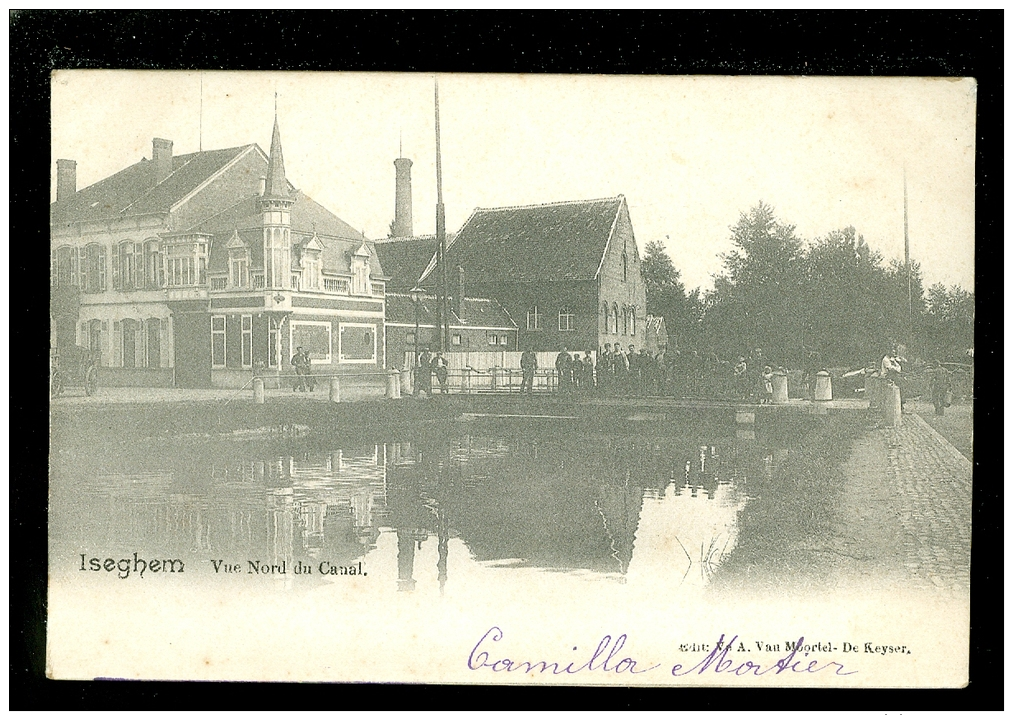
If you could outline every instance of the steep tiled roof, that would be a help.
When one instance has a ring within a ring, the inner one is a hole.
[[[619,197],[605,199],[492,209],[476,209],[448,248],[449,265],[463,265],[467,284],[507,281],[591,280],[595,278],[624,198]],[[432,281],[431,273],[427,278],[427,284]]]
[[[363,235],[302,192],[293,189],[288,198],[295,201],[291,208],[291,229],[293,233],[293,244],[297,246],[309,240],[315,232],[323,247],[321,258],[323,269],[347,273],[349,269],[349,256],[363,244]],[[209,272],[227,271],[227,252],[224,248],[237,230],[251,251],[251,268],[263,267],[263,248],[262,217],[258,196],[250,196],[221,212],[183,231],[213,234]],[[383,265],[375,250],[371,250],[370,265],[372,277],[380,277],[383,273]]]
[[[517,327],[505,309],[493,299],[464,297],[463,317],[451,310],[451,325],[461,327],[477,327],[501,329],[513,329]],[[402,293],[386,293],[386,320],[390,322],[412,324],[415,320],[415,308],[410,295]],[[423,325],[434,325],[439,323],[439,299],[436,295],[426,294],[421,296],[419,311],[419,322]]]
[[[438,244],[434,235],[412,237],[378,239],[374,244],[386,272],[390,279],[388,285],[389,290],[397,292],[407,292],[415,286],[437,251]]]
[[[173,156],[173,173],[156,185],[154,162],[145,159],[77,192],[73,195],[51,205],[51,222],[58,223],[87,220],[96,220],[148,213],[165,212],[232,161],[248,151],[256,151],[256,145],[251,145]]]

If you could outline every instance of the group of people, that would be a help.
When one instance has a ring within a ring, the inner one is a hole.
[[[419,355],[417,363],[413,370],[413,396],[417,397],[424,391],[428,396],[432,396],[433,386],[432,378],[435,374],[442,395],[448,393],[448,373],[449,364],[442,352],[438,351],[433,355],[425,348]]]
[[[929,378],[929,390],[935,414],[941,416],[945,415],[945,408],[951,406],[952,398],[952,383],[950,371],[940,362],[931,359],[926,366],[926,373]],[[895,345],[882,359],[880,365],[879,376],[885,378],[899,388],[900,392],[902,414],[906,410],[906,402],[911,392],[911,388],[907,373],[907,362],[899,345]],[[972,358],[974,353],[969,353]]]
[[[712,354],[710,358],[701,358],[695,350],[684,355],[677,350],[670,352],[663,348],[656,353],[642,348],[638,351],[631,343],[624,352],[620,343],[603,345],[594,358],[589,350],[581,354],[562,350],[556,357],[554,365],[558,392],[565,394],[595,392],[606,395],[664,396],[730,398],[768,402],[772,401],[774,368],[764,363],[761,349],[756,349],[746,357],[742,355],[734,366]],[[528,349],[521,356],[522,383],[521,392],[531,394],[538,363],[536,354]]]

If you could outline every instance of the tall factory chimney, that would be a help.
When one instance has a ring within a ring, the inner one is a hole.
[[[76,161],[65,159],[57,159],[57,201],[62,201],[76,193]]]
[[[413,236],[411,172],[412,161],[407,158],[399,158],[394,161],[396,173],[395,215],[392,236],[397,237],[409,237]]]
[[[154,138],[152,142],[153,146],[152,156],[155,174],[155,184],[160,183],[172,173],[173,155],[173,141],[159,138]]]

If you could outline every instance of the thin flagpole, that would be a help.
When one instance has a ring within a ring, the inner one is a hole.
[[[445,216],[442,189],[442,181],[439,102],[438,79],[434,79],[436,155],[437,198],[436,220],[437,237],[439,244],[439,252],[438,256],[440,267],[441,292],[440,299],[441,323],[440,346],[442,351],[446,351],[448,342],[447,335],[449,331],[449,321],[447,289],[446,245]]]

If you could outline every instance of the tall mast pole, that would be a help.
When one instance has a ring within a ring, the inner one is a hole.
[[[437,199],[436,216],[436,229],[439,246],[438,257],[441,284],[440,307],[441,320],[440,333],[440,346],[442,351],[446,351],[448,341],[447,337],[449,318],[447,307],[447,293],[446,242],[445,219],[442,189],[442,178],[440,136],[439,96],[438,85],[438,79],[434,79],[435,93],[435,119],[436,153]]]
[[[908,295],[908,340],[912,338],[913,301],[912,296],[912,273],[910,259],[910,251],[908,227],[908,204],[906,174],[906,167],[905,165],[903,177],[903,191],[904,207],[903,211],[904,225],[905,267],[907,273]]]

